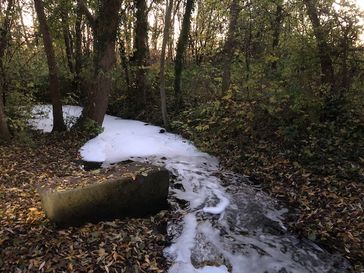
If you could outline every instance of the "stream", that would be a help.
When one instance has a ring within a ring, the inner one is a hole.
[[[145,162],[165,167],[171,172],[173,178],[170,187],[169,202],[172,208],[180,217],[169,221],[167,229],[172,244],[163,251],[171,265],[168,273],[289,273],[338,273],[351,272],[350,264],[341,256],[327,252],[309,240],[301,239],[287,231],[284,222],[285,213],[289,210],[280,206],[277,201],[271,198],[251,183],[246,177],[224,170],[220,167],[218,159],[200,151],[190,142],[177,135],[168,133],[162,128],[139,121],[123,119],[106,114],[103,124],[104,131],[96,137],[88,141],[79,151],[84,161],[101,162],[109,164],[127,160]],[[33,108],[34,118],[29,122],[34,128],[49,132],[52,128],[52,108],[48,105],[40,105]],[[81,113],[82,108],[77,106],[62,106],[65,119],[70,127]]]
[[[301,239],[289,233],[283,223],[285,214],[288,210],[279,206],[278,202],[268,196],[258,188],[253,186],[246,177],[230,172],[222,170],[217,159],[201,152],[198,156],[174,158],[162,158],[150,157],[145,160],[139,160],[166,167],[172,173],[175,178],[171,186],[170,202],[175,210],[182,211],[185,216],[181,222],[170,222],[168,226],[168,234],[172,240],[172,245],[165,250],[166,257],[174,263],[168,272],[173,273],[205,273],[215,272],[250,273],[277,272],[281,273],[346,272],[350,272],[350,265],[346,260],[338,255],[329,253],[310,241]]]

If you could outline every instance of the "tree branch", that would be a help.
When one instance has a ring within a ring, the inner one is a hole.
[[[82,13],[84,13],[92,28],[96,27],[95,26],[95,22],[96,20],[94,14],[93,16],[83,0],[77,0],[77,2],[78,6]]]

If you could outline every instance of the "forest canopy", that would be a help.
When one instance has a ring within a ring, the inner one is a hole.
[[[55,130],[64,130],[60,107],[61,103],[85,105],[83,117],[101,126],[103,115],[107,112],[125,117],[136,117],[162,121],[157,106],[162,105],[165,126],[168,112],[179,112],[200,99],[211,101],[229,97],[235,100],[258,103],[259,107],[275,116],[284,110],[286,119],[293,119],[290,130],[308,120],[335,120],[346,112],[360,112],[363,93],[363,50],[361,13],[354,1],[284,1],[278,0],[256,1],[147,1],[37,1],[29,1],[12,0],[1,2],[1,91],[3,99],[1,106],[1,138],[9,138],[10,134],[16,135],[25,129],[28,110],[24,111],[30,103],[52,103],[55,108]]]

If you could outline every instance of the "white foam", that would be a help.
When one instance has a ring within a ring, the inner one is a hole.
[[[182,264],[177,267],[182,267],[191,263],[191,251],[194,246],[196,232],[197,222],[196,218],[194,214],[190,213],[184,217],[184,225],[182,233],[179,237],[175,243],[165,250],[168,255],[172,256],[177,264]]]
[[[218,214],[223,213],[229,203],[222,188],[218,184],[218,180],[211,173],[218,170],[218,160],[199,151],[188,141],[177,135],[163,132],[161,127],[151,125],[138,121],[121,119],[113,116],[106,115],[102,126],[104,131],[96,137],[88,141],[80,150],[81,156],[85,161],[112,163],[130,159],[144,161],[149,158],[166,158],[163,163],[165,167],[174,172],[183,186],[184,190],[174,190],[175,197],[189,202],[192,211],[201,206],[208,197],[214,196],[219,200],[215,206],[207,206],[202,209],[205,213]],[[165,251],[169,255],[174,257],[174,263],[168,272],[189,273],[224,273],[228,271],[225,266],[208,266],[198,269],[194,268],[191,262],[191,250],[195,245],[195,239],[197,223],[195,214],[191,212],[184,217],[184,227],[181,235],[173,245]],[[50,105],[40,105],[33,108],[34,117],[29,123],[35,128],[49,133],[52,129],[52,109]],[[64,117],[70,128],[74,123],[75,119],[80,116],[83,108],[76,106],[63,106]]]
[[[245,184],[240,184],[233,197],[227,193],[216,173],[220,172],[218,159],[200,151],[188,141],[179,136],[161,131],[161,127],[149,125],[139,121],[121,119],[106,114],[103,124],[104,131],[96,137],[88,141],[80,150],[82,158],[87,161],[104,162],[105,165],[129,159],[148,162],[165,167],[177,177],[175,183],[180,183],[182,187],[171,187],[171,192],[175,198],[187,201],[189,206],[184,210],[183,226],[178,238],[174,238],[174,242],[164,253],[173,261],[168,273],[229,273],[227,265],[232,268],[232,273],[280,272],[281,268],[285,268],[291,272],[328,272],[332,267],[325,262],[320,261],[313,251],[298,247],[298,240],[289,235],[282,235],[276,236],[263,232],[259,224],[255,224],[253,233],[243,224],[253,222],[255,218],[264,220],[264,217],[276,223],[285,230],[281,220],[285,210],[275,210],[264,194],[257,194]],[[37,129],[50,132],[52,128],[52,110],[49,106],[36,106],[33,111],[36,116],[28,122]],[[69,126],[72,126],[76,118],[81,114],[82,108],[75,106],[63,106],[64,116]],[[202,261],[206,261],[222,265],[195,268],[191,262],[192,254],[195,259],[199,252],[204,252]],[[249,211],[249,205],[254,205],[257,210]],[[247,191],[237,195],[245,186]],[[45,115],[36,115],[40,111],[45,112]],[[229,215],[233,212],[232,219],[228,220]],[[221,234],[221,230],[225,230],[225,236]],[[305,262],[296,257],[304,257]],[[245,235],[240,235],[239,231],[243,231]],[[280,249],[290,249],[284,251]]]
[[[52,113],[53,113],[51,105],[38,105],[33,107],[32,114],[35,115],[33,119],[29,120],[29,123],[34,129],[41,130],[44,132],[51,132],[53,127],[53,118]],[[69,129],[73,125],[76,120],[81,114],[82,108],[78,106],[65,105],[63,108],[63,115],[65,122]]]

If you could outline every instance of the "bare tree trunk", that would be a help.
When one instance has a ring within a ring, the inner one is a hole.
[[[44,5],[42,0],[34,0],[35,7],[39,23],[40,30],[42,34],[44,46],[47,58],[49,73],[50,94],[53,108],[53,131],[62,131],[66,129],[66,127],[63,118],[62,105],[61,100],[61,96],[59,87],[58,70],[55,58],[54,49],[53,50],[52,40],[47,23],[46,18],[44,11]]]
[[[317,6],[316,0],[304,0],[307,10],[308,15],[312,24],[313,29],[318,49],[318,55],[320,60],[321,72],[321,81],[323,85],[327,88],[321,95],[324,100],[324,103],[321,115],[321,120],[335,120],[340,113],[342,108],[344,104],[344,99],[341,92],[340,87],[339,89],[337,83],[335,76],[334,68],[331,56],[331,51],[329,46],[327,42],[327,34],[324,30],[322,26],[318,15]]]
[[[131,56],[132,50],[132,44],[136,41],[133,41],[133,31],[134,27],[133,25],[133,21],[131,18],[133,15],[132,8],[131,10],[130,6],[126,13],[126,16],[124,20],[125,32],[125,38],[126,52],[127,56]]]
[[[87,102],[83,110],[82,115],[81,123],[91,119],[101,127],[108,105],[108,99],[112,84],[111,71],[115,63],[115,47],[117,30],[119,22],[119,12],[121,5],[121,0],[107,0],[100,2],[96,19],[89,11],[82,0],[78,0],[79,6],[88,20],[93,30],[94,36],[94,77],[95,81],[91,89],[88,94]]]
[[[92,42],[91,35],[92,37],[90,27],[88,24],[83,24],[84,29],[83,30],[82,32],[84,33],[83,40],[83,47],[84,53],[86,56],[90,56],[91,54],[91,40]]]
[[[173,61],[174,45],[174,18],[172,18],[171,21],[170,37],[168,37],[167,48],[167,60]]]
[[[5,17],[3,25],[1,26],[0,33],[0,89],[0,139],[5,140],[9,140],[11,137],[8,126],[5,114],[3,98],[4,90],[5,73],[3,64],[3,60],[10,36],[11,20],[11,15],[14,5],[14,0],[8,0],[7,8],[5,12]]]
[[[1,95],[0,104],[0,139],[2,140],[6,140],[6,141],[10,139],[11,137],[8,127],[5,114],[4,111],[4,106],[2,98],[2,90],[0,90],[0,97]]]
[[[279,1],[276,5],[275,18],[273,28],[273,33],[272,50],[275,58],[276,57],[276,53],[279,43],[281,28],[283,20],[283,2]],[[277,60],[276,58],[273,60],[271,66],[274,73],[277,71]]]
[[[146,0],[135,0],[135,4],[137,9],[136,14],[135,38],[134,45],[134,54],[132,58],[132,62],[136,67],[136,71],[133,97],[135,98],[134,103],[135,108],[134,110],[136,114],[145,108],[147,99],[146,96],[146,92],[149,87],[147,82],[146,73],[147,61],[149,53],[148,46],[148,20],[147,7]]]
[[[175,105],[178,109],[183,103],[183,99],[181,89],[181,79],[183,67],[183,61],[185,53],[187,48],[190,29],[191,21],[191,16],[194,4],[194,0],[186,0],[186,5],[185,12],[183,18],[181,33],[180,34],[177,45],[175,63],[175,78],[174,82],[175,100]]]
[[[182,0],[176,0],[174,3],[174,10],[172,11],[172,15],[170,31],[170,37],[168,37],[167,48],[167,59],[171,61],[173,60],[174,47],[174,43],[175,31],[174,32],[175,20],[176,16],[179,9],[180,3],[181,5]]]
[[[75,26],[75,76],[76,88],[79,94],[81,91],[81,77],[82,61],[82,32],[81,27],[82,17],[82,13],[79,8],[77,8],[77,12]]]
[[[163,39],[161,52],[160,67],[160,86],[161,106],[162,116],[164,125],[167,129],[168,125],[167,107],[166,103],[165,82],[165,68],[166,48],[169,36],[169,32],[171,24],[171,17],[173,6],[173,0],[169,0],[166,9],[165,21],[163,35]]]
[[[69,20],[67,11],[62,6],[61,9],[62,29],[65,46],[68,67],[71,74],[74,74],[75,72],[74,64],[73,59],[73,49],[72,38],[70,33],[69,24]]]
[[[156,10],[155,14],[154,15],[155,18],[153,27],[151,29],[152,34],[151,35],[151,46],[154,52],[154,54],[157,52],[158,48],[158,41],[160,36],[160,32],[159,25],[160,24],[159,17],[159,10]]]
[[[316,0],[304,0],[307,10],[308,15],[312,24],[313,29],[316,39],[321,67],[322,79],[322,83],[328,86],[331,92],[333,90],[335,85],[335,81],[334,70],[330,53],[330,49],[327,43],[326,35],[323,29],[319,19],[316,4]]]
[[[223,67],[222,88],[222,94],[226,93],[229,90],[231,81],[231,64],[233,60],[236,44],[236,40],[237,22],[240,11],[239,0],[232,0],[230,8],[230,19],[228,32],[226,41],[223,49],[224,53]]]

